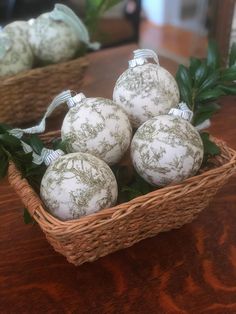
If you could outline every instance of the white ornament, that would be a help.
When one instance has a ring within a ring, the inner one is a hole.
[[[66,102],[70,109],[64,119],[61,131],[62,140],[66,141],[68,152],[78,152],[89,153],[101,159],[110,165],[117,163],[123,156],[128,149],[132,138],[132,128],[126,113],[119,106],[109,99],[101,98],[86,98],[82,93],[72,96],[71,91],[68,90],[61,93],[54,98],[39,124],[33,127],[22,129],[14,129],[9,132],[20,139],[24,133],[32,134],[45,132],[46,120],[57,107]]]
[[[19,39],[24,39],[27,43],[28,41],[28,35],[30,27],[30,24],[26,21],[13,21],[15,22],[10,23],[4,27],[4,31],[5,31],[11,35],[16,37]]]
[[[72,59],[76,54],[80,46],[81,42],[83,42],[90,47],[95,49],[99,47],[91,45],[89,41],[89,36],[86,28],[79,18],[75,14],[71,9],[64,5],[60,4],[56,4],[54,10],[49,13],[45,13],[36,18],[29,30],[29,40],[35,56],[43,63],[56,63],[66,61]]]
[[[23,37],[21,38],[9,32],[2,30],[0,33],[0,77],[8,76],[17,74],[24,71],[31,69],[33,65],[33,55],[30,47],[27,41]]]
[[[59,152],[52,152],[51,156],[47,157],[47,163],[50,163],[42,179],[40,191],[41,198],[51,214],[61,220],[68,220],[80,218],[80,217],[94,213],[102,209],[111,207],[116,203],[118,192],[117,183],[113,173],[107,164],[101,160],[89,154],[79,153],[74,153],[61,156],[54,156]]]
[[[191,112],[176,109],[172,109],[172,113],[176,114],[181,116],[169,115],[161,115],[153,118],[144,123],[136,132],[131,143],[131,155],[134,166],[138,173],[150,184],[162,187],[171,183],[177,183],[182,181],[187,178],[196,174],[200,167],[203,159],[203,144],[200,136],[196,129],[186,120],[182,118],[185,117],[191,120]]]
[[[117,80],[113,93],[113,100],[125,110],[134,128],[138,128],[143,123],[156,115],[167,114],[172,107],[177,107],[179,100],[179,92],[177,84],[173,76],[169,72],[159,65],[159,62],[156,54],[152,50],[146,49],[134,51],[134,59],[129,62],[129,67]],[[147,63],[147,58],[153,58],[157,64]]]
[[[38,59],[44,63],[56,63],[66,61],[71,59],[74,57],[79,46],[79,40],[76,34],[70,26],[64,23],[57,21],[51,20],[49,13],[45,13],[38,17],[33,24],[29,32],[29,40],[34,54]]]
[[[79,94],[72,99],[71,104],[72,107],[67,114],[64,119],[61,131],[62,140],[66,140],[68,144],[68,152],[87,152],[105,161],[110,165],[117,163],[122,157],[127,150],[130,144],[132,135],[132,129],[128,118],[124,111],[111,100],[102,98],[86,98],[83,94]]]

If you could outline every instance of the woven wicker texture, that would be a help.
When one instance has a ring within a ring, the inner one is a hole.
[[[62,91],[68,89],[76,91],[81,90],[83,77],[88,63],[85,57],[59,64],[47,66],[35,69],[1,80],[0,85],[0,97],[1,101],[0,106],[0,121],[9,124],[20,124],[35,121],[42,117],[47,107],[54,97]],[[54,116],[60,114],[66,107],[55,110]]]
[[[9,168],[9,181],[45,234],[48,240],[55,250],[66,256],[67,260],[73,264],[78,265],[88,261],[93,261],[103,256],[120,249],[128,247],[143,239],[157,235],[158,233],[180,227],[185,224],[191,222],[209,203],[216,193],[236,170],[236,152],[230,148],[223,142],[215,139],[216,143],[221,147],[221,155],[212,160],[214,167],[209,170],[205,170],[200,174],[184,181],[180,184],[166,187],[136,198],[129,202],[118,205],[112,208],[102,210],[100,212],[71,221],[63,222],[53,217],[45,210],[39,197],[28,184],[27,180],[23,179],[13,163]],[[60,132],[52,132],[44,137],[44,140],[57,136]]]

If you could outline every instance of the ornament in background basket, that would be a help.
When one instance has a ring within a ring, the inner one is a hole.
[[[131,122],[134,128],[138,128],[143,123],[151,118],[161,114],[167,114],[172,107],[176,107],[179,102],[179,92],[177,84],[173,76],[169,72],[159,65],[158,57],[154,51],[147,49],[142,49],[140,50],[135,50],[133,60],[129,61],[129,67],[117,80],[113,93],[113,99],[117,104],[121,105],[128,115]],[[156,64],[148,63],[147,59],[152,58]]]
[[[17,32],[15,33],[5,30],[0,30],[0,77],[3,77],[13,75],[19,73],[19,72],[28,70],[32,68],[34,59],[32,51],[29,44],[25,39],[24,36],[20,37],[18,36]]]
[[[15,21],[5,26],[3,30],[10,34],[10,36],[14,36],[18,38],[19,39],[24,39],[27,43],[28,41],[29,30],[31,26],[29,26],[33,23],[34,19],[29,20],[31,21]]]
[[[101,159],[110,165],[117,163],[123,156],[128,149],[132,138],[132,128],[128,118],[124,111],[111,100],[103,98],[86,98],[82,93],[72,96],[70,91],[65,91],[55,97],[39,125],[26,129],[15,129],[11,131],[12,134],[20,138],[25,133],[40,133],[44,132],[46,119],[53,111],[57,107],[66,102],[70,109],[64,119],[61,131],[62,140],[66,141],[68,152],[78,152],[89,153]]]
[[[99,49],[99,43],[90,43],[89,34],[84,24],[70,8],[61,4],[55,4],[54,10],[51,12],[43,14],[36,18],[32,24],[29,31],[29,41],[35,56],[43,63],[56,63],[66,61],[72,59],[76,54],[82,43],[92,49]]]
[[[153,118],[144,123],[136,132],[131,143],[131,156],[133,164],[138,173],[150,184],[162,187],[169,184],[180,182],[187,178],[196,174],[202,164],[203,156],[203,144],[200,136],[197,130],[189,122],[192,117],[192,111],[189,110],[186,104],[180,103],[179,109],[175,108],[171,109],[168,115],[161,115]]]

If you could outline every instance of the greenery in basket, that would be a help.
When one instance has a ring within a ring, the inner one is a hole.
[[[209,45],[208,54],[206,59],[191,58],[189,68],[180,64],[176,77],[180,90],[181,100],[185,102],[194,113],[193,124],[197,125],[212,117],[215,112],[219,110],[219,105],[216,103],[219,97],[226,95],[236,95],[236,43],[232,47],[230,53],[228,66],[225,68],[220,66],[220,56],[216,44],[212,42]],[[41,180],[46,168],[44,165],[34,165],[33,160],[32,153],[25,153],[19,139],[9,134],[10,127],[0,123],[0,179],[6,176],[9,163],[13,161],[24,177],[28,180],[31,186],[38,192]],[[122,164],[111,167],[114,173],[118,182],[119,190],[119,202],[123,202],[128,201],[138,196],[143,195],[155,189],[147,183],[127,164]],[[204,150],[205,162],[211,157],[215,155],[220,154],[220,150],[215,143],[210,140],[208,133],[202,131],[201,135],[204,145]],[[24,142],[30,145],[35,153],[40,154],[43,147],[42,141],[35,135],[25,135],[22,139]],[[52,141],[52,147],[55,149],[59,148],[66,151],[66,144],[59,139]],[[24,210],[24,218],[26,223],[31,221],[27,210]]]
[[[86,10],[85,23],[90,33],[92,34],[95,32],[98,25],[98,22],[101,16],[107,11],[114,6],[120,2],[122,1],[120,0],[86,0]]]
[[[221,61],[220,54],[216,43],[210,40],[208,48],[207,58],[201,59],[191,57],[189,67],[185,67],[184,65],[180,65],[176,74],[176,78],[180,92],[181,101],[184,101],[193,112],[194,114],[192,123],[196,126],[211,118],[213,114],[217,112],[220,108],[219,104],[217,102],[221,96],[230,95],[236,95],[236,43],[233,44],[230,51],[227,67],[221,67]],[[219,148],[209,138],[209,134],[205,132],[201,132],[201,135],[204,145],[205,162],[210,156],[218,155],[220,152]]]
[[[46,170],[45,164],[37,165],[33,163],[33,153],[28,153],[24,152],[21,144],[21,140],[9,134],[10,127],[4,124],[0,124],[0,180],[4,178],[7,174],[8,167],[10,162],[13,162],[21,173],[23,178],[27,179],[29,183],[38,194],[39,192],[40,184],[43,176]],[[40,155],[44,145],[40,138],[36,135],[31,135],[29,136],[25,136],[21,139],[30,146],[36,154]],[[52,149],[60,149],[65,151],[66,144],[62,141],[58,139],[52,140]],[[33,222],[26,208],[23,215],[25,223]]]

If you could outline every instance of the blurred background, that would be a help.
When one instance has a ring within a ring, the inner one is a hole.
[[[231,43],[236,40],[236,17],[235,0],[127,0],[123,0],[106,12],[99,22],[99,26],[93,34],[94,39],[99,40],[104,48],[124,44],[130,42],[139,42],[140,47],[151,48],[157,51],[159,55],[163,55],[180,63],[187,64],[189,56],[205,57],[208,39],[211,37],[218,41],[222,55],[226,57]],[[44,12],[52,10],[54,3],[58,2],[66,4],[74,10],[82,19],[86,17],[87,4],[86,0],[51,1],[49,0],[0,0],[0,25],[2,26],[14,20],[28,19],[35,17]]]

